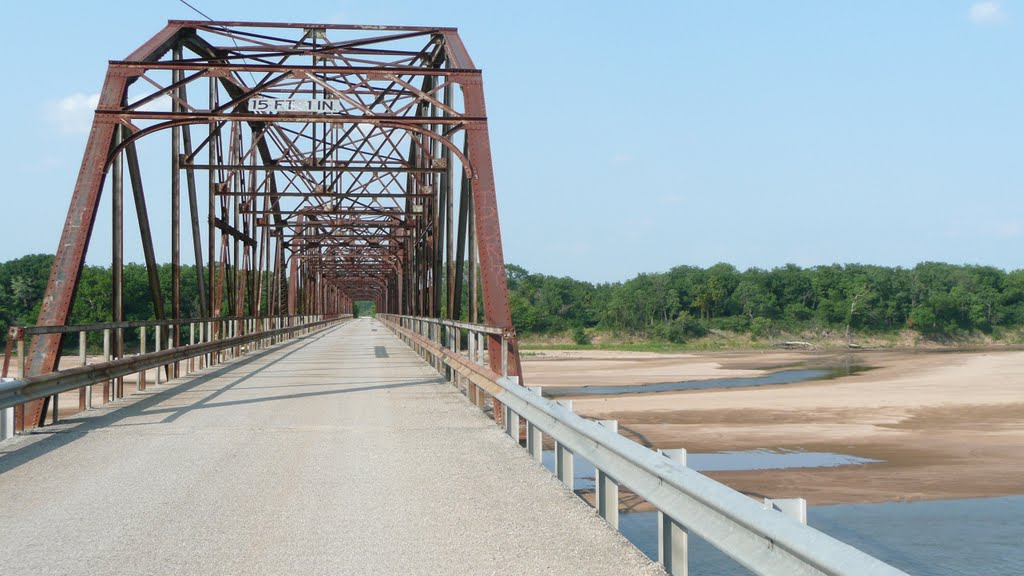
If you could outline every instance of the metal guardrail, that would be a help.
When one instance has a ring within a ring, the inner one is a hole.
[[[128,375],[139,374],[138,389],[145,389],[145,370],[157,368],[157,384],[164,368],[199,357],[199,369],[216,364],[224,359],[271,346],[286,339],[306,334],[350,318],[346,315],[328,317],[310,316],[255,318],[218,318],[177,322],[189,325],[190,344],[160,350],[160,330],[174,321],[157,321],[106,323],[91,325],[55,327],[38,326],[12,329],[12,334],[19,338],[18,349],[19,370],[24,373],[24,335],[64,332],[80,334],[80,358],[83,365],[46,374],[15,379],[4,378],[0,384],[1,440],[15,432],[7,422],[13,418],[11,410],[32,401],[50,397],[56,399],[60,393],[78,389],[82,391],[82,411],[92,406],[92,384],[113,382]],[[110,357],[110,338],[112,330],[121,330],[127,328],[140,328],[143,345],[140,353],[114,359]],[[85,360],[85,333],[100,330],[104,333],[105,361],[86,365]],[[156,327],[157,351],[145,352],[146,327]],[[194,329],[198,323],[200,329],[198,343],[191,341],[196,335]],[[221,323],[219,329],[212,329],[215,323]],[[186,374],[194,367],[187,366]],[[58,418],[54,408],[54,422]],[[169,375],[176,371],[168,370]]]
[[[187,326],[192,325],[215,323],[244,322],[281,319],[285,320],[292,319],[301,321],[304,316],[257,317],[243,316],[236,317],[195,318],[175,320],[171,319],[113,322],[106,322],[78,325],[45,326],[41,325],[20,327],[24,335],[61,334],[85,332],[92,332],[109,329],[125,329],[151,327]],[[10,327],[16,331],[19,327]]]
[[[756,574],[769,575],[899,576],[905,573],[857,549],[786,516],[706,476],[618,434],[614,421],[596,422],[579,417],[567,405],[541,397],[539,390],[521,387],[516,379],[504,376],[441,345],[442,335],[428,337],[396,322],[411,325],[415,319],[384,317],[386,325],[443,373],[450,369],[452,381],[457,386],[465,383],[470,400],[482,408],[481,391],[493,398],[495,406],[503,406],[505,431],[519,442],[521,433],[519,419],[526,420],[527,449],[539,461],[543,433],[555,441],[556,475],[571,486],[574,457],[581,456],[596,467],[597,512],[617,528],[619,486],[625,486],[659,510],[659,560],[672,575],[688,574],[687,533],[693,532]],[[435,319],[422,319],[436,324]]]

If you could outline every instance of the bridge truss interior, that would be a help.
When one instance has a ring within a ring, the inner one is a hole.
[[[110,234],[113,322],[124,321],[124,271],[126,230],[139,236],[127,246],[141,246],[154,317],[162,319],[350,314],[354,301],[372,301],[379,312],[485,323],[512,331],[482,81],[455,28],[173,21],[125,59],[109,63],[38,324],[57,327],[68,321],[91,238]],[[28,356],[28,374],[46,374],[58,368],[62,336],[55,334],[34,338]],[[197,267],[183,291],[181,254]],[[31,425],[45,418],[44,402],[30,411]],[[181,345],[180,329],[169,330],[168,346]],[[513,373],[519,374],[518,350],[513,344]],[[170,261],[169,273],[159,265],[158,256]]]

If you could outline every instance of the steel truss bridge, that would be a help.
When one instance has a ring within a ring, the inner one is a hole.
[[[511,322],[481,74],[453,28],[174,21],[126,58],[110,62],[37,324],[12,328],[4,360],[0,396],[0,491],[10,494],[0,526],[0,563],[14,573],[139,573],[185,564],[183,553],[211,572],[436,573],[480,572],[629,574],[688,573],[688,533],[694,532],[757,574],[903,574],[898,570],[779,513],[790,501],[757,502],[687,468],[683,451],[652,451],[619,435],[614,421],[592,422],[523,385],[516,334]],[[78,326],[68,324],[91,239],[110,235],[112,281],[110,322]],[[648,562],[607,528],[618,526],[620,489],[657,508],[660,566]],[[125,320],[125,241],[142,248],[153,320]],[[573,494],[577,456],[595,466],[594,515]],[[158,485],[159,500],[119,499],[107,488],[141,480]],[[554,473],[569,490],[547,487],[539,461],[545,444],[554,450]],[[377,319],[352,319],[353,305],[362,300],[375,304]],[[178,525],[183,548],[135,549],[165,540]],[[64,476],[64,469],[105,478],[100,488]],[[182,248],[198,272],[183,286]],[[51,542],[60,553],[36,554],[39,538]],[[103,342],[103,355],[89,357],[90,335]],[[224,553],[263,541],[250,555]],[[169,276],[159,265],[157,254],[170,254]],[[450,402],[463,394],[478,411]],[[77,340],[78,358],[61,357]],[[94,459],[112,445],[117,457]],[[211,493],[216,504],[196,508]],[[525,444],[530,459],[511,449]],[[126,380],[140,393],[126,395]]]

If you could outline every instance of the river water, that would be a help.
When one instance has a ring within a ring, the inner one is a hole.
[[[814,506],[808,508],[809,525],[913,575],[928,576],[1024,576],[1024,495],[995,498]],[[874,461],[845,454],[761,450],[708,454],[688,454],[688,465],[698,471],[840,466],[862,464]],[[695,535],[691,535],[690,556],[691,576],[749,574],[744,568]],[[622,512],[620,516],[620,528],[625,537],[654,560],[657,554],[656,512]],[[577,456],[574,469],[576,489],[593,489],[595,470],[589,462]],[[553,452],[545,451],[543,461],[546,467],[553,468]]]
[[[780,371],[757,377],[715,379],[615,386],[543,387],[544,396],[552,398],[597,395],[613,395],[647,393],[675,391],[749,387],[795,383],[823,379],[834,375],[834,371],[819,369],[798,369]]]
[[[815,506],[808,508],[809,525],[915,576],[1024,576],[1024,495],[993,498]],[[847,366],[841,370],[805,369],[785,370],[754,378],[733,378],[624,386],[544,387],[544,395],[555,398],[594,395],[611,395],[757,386],[803,382],[859,372],[867,368],[859,366]],[[878,461],[842,454],[764,449],[710,454],[688,454],[687,465],[699,471],[821,467],[864,464]],[[692,533],[690,539],[690,576],[746,575],[752,573]],[[657,556],[656,512],[625,512],[620,514],[620,531],[651,559]],[[576,489],[594,489],[594,467],[583,458],[576,458],[574,472]],[[553,466],[553,452],[544,453],[544,463],[550,470]]]
[[[1024,495],[994,498],[819,506],[808,508],[809,525],[915,576],[1024,576]],[[691,534],[690,555],[691,576],[750,574],[747,570],[705,542]],[[620,514],[620,528],[625,536],[647,555],[656,559],[657,551],[656,512],[638,512]]]

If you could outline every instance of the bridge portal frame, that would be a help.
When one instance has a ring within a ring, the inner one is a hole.
[[[181,321],[183,307],[181,273],[183,180],[189,211],[200,318],[350,314],[354,299],[372,299],[380,311],[479,322],[500,326],[511,334],[511,374],[521,374],[511,321],[482,79],[455,28],[221,21],[173,21],[123,60],[110,61],[38,319],[37,326],[67,326],[107,181],[112,210],[112,322],[124,322],[124,177],[126,167],[139,226],[154,316],[159,320]],[[169,298],[164,295],[148,211],[154,199],[144,188],[138,144],[154,135],[170,132],[171,261]],[[28,376],[42,375],[58,370],[62,333],[45,332],[31,339],[26,366]],[[248,101],[267,98],[295,101],[297,96],[333,100],[330,107],[310,107],[307,111],[267,114],[251,110]],[[18,430],[42,425],[49,407],[49,398],[34,401],[18,412]],[[177,327],[165,335],[164,349],[182,345]],[[208,201],[201,205],[198,178],[205,171]],[[496,363],[502,348],[496,336],[488,348]],[[113,344],[115,358],[126,353],[120,337]],[[194,138],[192,128],[206,126],[206,139]],[[331,114],[314,113],[313,108],[330,108]]]

